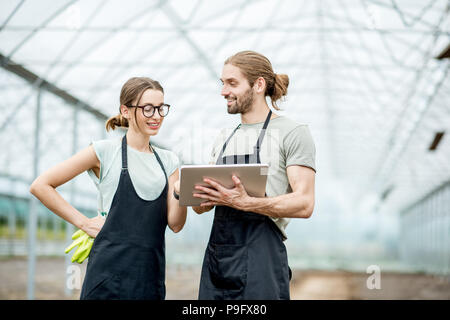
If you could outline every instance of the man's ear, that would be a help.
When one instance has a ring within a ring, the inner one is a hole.
[[[264,78],[263,77],[258,77],[254,83],[254,86],[253,86],[257,94],[258,93],[264,93],[266,88],[266,82]]]

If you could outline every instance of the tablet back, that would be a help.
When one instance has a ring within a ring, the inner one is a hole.
[[[266,187],[268,168],[268,164],[240,164],[236,165],[189,165],[181,166],[180,173],[180,205],[185,206],[199,206],[205,199],[193,197],[193,193],[202,193],[200,190],[194,189],[194,185],[210,186],[203,181],[204,178],[209,178],[218,182],[225,187],[230,189],[234,187],[234,183],[232,179],[233,174],[238,177],[249,195],[255,197],[264,197]]]

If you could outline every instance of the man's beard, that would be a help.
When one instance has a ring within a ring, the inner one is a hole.
[[[254,100],[254,94],[252,88],[250,88],[244,93],[240,99],[236,99],[233,103],[232,105],[228,106],[228,113],[231,114],[235,114],[239,113],[243,114],[250,110]]]

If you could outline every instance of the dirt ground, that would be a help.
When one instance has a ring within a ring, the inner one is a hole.
[[[338,271],[293,270],[293,277],[291,283],[291,300],[311,300],[334,299],[342,300],[357,299],[450,299],[450,282],[448,278],[421,274],[381,273],[380,289],[368,289],[366,283],[369,274]],[[75,289],[70,296],[65,296],[65,270],[63,258],[38,258],[36,265],[36,272],[35,297],[42,300],[67,299],[79,299],[80,289]],[[27,258],[12,258],[8,259],[2,258],[0,262],[0,299],[4,300],[13,299],[26,299],[27,271]],[[175,266],[167,269],[166,280],[167,295],[165,299],[172,300],[197,299],[200,271],[199,267],[187,267]],[[86,262],[79,269],[81,277],[81,284],[85,272]]]

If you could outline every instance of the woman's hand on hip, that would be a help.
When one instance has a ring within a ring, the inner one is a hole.
[[[96,217],[88,219],[86,224],[83,226],[82,230],[88,234],[90,236],[94,238],[96,237],[104,225],[105,219],[100,216],[96,216]]]

